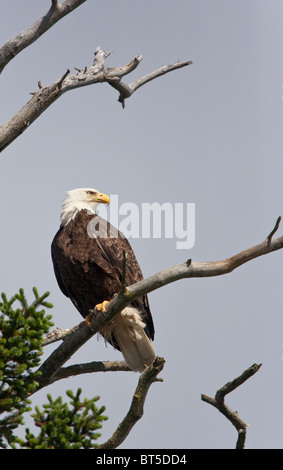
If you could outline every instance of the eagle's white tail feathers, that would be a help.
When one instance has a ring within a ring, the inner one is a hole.
[[[155,353],[149,339],[144,330],[145,326],[137,309],[132,307],[126,307],[121,313],[117,315],[112,322],[102,329],[100,333],[104,336],[105,340],[111,341],[112,334],[114,335],[127,364],[133,371],[140,372],[144,371],[145,367],[150,365],[155,358]]]

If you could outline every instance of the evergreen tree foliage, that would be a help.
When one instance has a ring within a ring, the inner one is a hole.
[[[71,449],[92,448],[98,445],[94,442],[101,434],[96,431],[102,427],[101,422],[108,418],[102,415],[106,407],[97,408],[95,403],[100,397],[95,397],[92,399],[85,399],[82,403],[80,399],[81,389],[78,389],[76,395],[70,390],[66,392],[71,399],[70,406],[62,401],[62,397],[58,397],[55,401],[49,394],[48,397],[49,404],[43,405],[43,412],[36,406],[36,412],[33,416],[36,424],[41,429],[39,434],[36,438],[27,428],[26,433],[26,441],[18,441],[22,447],[33,449]]]
[[[42,351],[41,345],[43,338],[53,324],[51,320],[52,316],[45,313],[45,309],[52,308],[52,304],[46,301],[49,291],[40,296],[36,288],[33,289],[35,300],[29,305],[23,289],[8,300],[6,295],[2,292],[2,303],[0,300],[0,447],[5,448],[9,446],[13,448],[22,447],[34,449],[47,448],[86,448],[95,447],[94,442],[99,435],[96,430],[102,427],[101,423],[106,417],[102,415],[104,407],[98,409],[95,404],[98,398],[80,400],[81,389],[75,394],[71,391],[66,392],[71,400],[70,405],[63,403],[61,397],[54,400],[48,394],[48,404],[42,406],[45,410],[41,411],[37,408],[33,416],[35,424],[41,428],[39,434],[36,438],[27,428],[25,441],[18,438],[13,432],[24,423],[23,414],[31,410],[29,396],[37,387],[38,368]]]

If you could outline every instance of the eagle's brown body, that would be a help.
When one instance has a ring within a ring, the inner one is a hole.
[[[69,221],[67,225],[61,226],[53,240],[51,250],[55,274],[60,288],[65,295],[70,299],[83,317],[89,315],[89,310],[106,300],[111,300],[115,293],[119,292],[121,288],[123,265],[123,253],[127,252],[127,286],[143,279],[142,273],[133,251],[127,239],[107,222],[96,214],[90,214],[84,209],[78,212],[73,219]],[[144,340],[152,350],[150,362],[154,359],[154,352],[148,339],[154,339],[154,328],[147,295],[137,298],[129,307],[137,308],[145,328],[131,336],[136,343],[135,337],[144,336]],[[120,331],[115,331],[115,318],[110,336],[106,338],[113,346],[123,352],[124,346],[119,342]],[[130,337],[136,327],[132,319],[128,325]],[[99,227],[99,235],[94,231]],[[142,370],[138,365],[135,370]]]

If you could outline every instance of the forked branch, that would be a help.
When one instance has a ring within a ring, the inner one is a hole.
[[[129,98],[137,89],[152,80],[156,78],[166,74],[169,72],[192,64],[193,62],[189,60],[183,62],[178,61],[174,63],[160,68],[133,82],[130,84],[126,84],[118,77],[109,78],[108,81],[110,85],[119,91],[120,95],[117,101],[121,102],[123,109],[125,106],[125,99]]]
[[[151,80],[171,71],[191,64],[191,61],[177,62],[151,73],[139,80],[127,85],[121,82],[122,77],[132,72],[139,64],[143,57],[139,54],[131,61],[127,64],[120,67],[108,68],[105,67],[105,59],[111,54],[98,47],[95,54],[95,59],[93,65],[82,70],[77,68],[77,73],[69,76],[70,70],[64,73],[62,77],[57,80],[51,85],[44,87],[39,80],[39,90],[32,93],[32,98],[19,110],[17,114],[4,124],[0,129],[0,153],[22,133],[51,105],[61,96],[66,92],[74,89],[98,83],[107,83],[121,92],[119,100],[124,105],[125,99],[131,96],[136,89]]]
[[[230,382],[227,383],[221,388],[217,391],[214,398],[203,394],[201,395],[201,399],[206,402],[217,408],[233,425],[236,429],[238,433],[238,437],[236,445],[236,449],[243,449],[245,445],[246,435],[248,424],[243,421],[239,416],[237,412],[232,410],[231,408],[226,405],[224,400],[226,395],[230,393],[240,386],[257,372],[261,366],[261,364],[254,364],[249,368],[242,373],[241,375]]]

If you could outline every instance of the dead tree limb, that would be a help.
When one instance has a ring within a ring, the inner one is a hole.
[[[68,336],[78,329],[81,325],[76,325],[75,327],[66,329],[56,328],[45,336],[43,341],[41,346],[45,346],[51,344],[56,341],[63,340]]]
[[[75,364],[70,366],[61,368],[56,375],[54,375],[48,384],[49,385],[57,381],[74,376],[85,374],[100,372],[120,372],[124,371],[127,372],[131,372],[131,369],[127,365],[125,361],[121,361],[117,360],[118,361],[95,361],[88,363],[79,364]]]
[[[111,54],[98,47],[95,54],[95,59],[93,65],[83,70],[78,69],[76,74],[70,76],[70,70],[66,71],[61,78],[57,79],[52,85],[44,87],[39,80],[39,90],[33,93],[31,99],[8,121],[4,125],[0,127],[0,153],[20,135],[52,104],[61,96],[66,92],[74,89],[98,83],[108,83],[113,87],[118,89],[120,93],[120,100],[124,106],[125,99],[131,96],[134,91],[144,84],[151,80],[174,70],[191,64],[191,61],[177,62],[150,73],[141,79],[127,86],[129,91],[127,94],[125,90],[126,85],[121,82],[122,77],[132,72],[138,66],[142,59],[140,54],[127,64],[121,67],[105,68],[105,59]]]
[[[99,446],[98,449],[116,449],[126,438],[137,421],[143,417],[144,405],[147,393],[152,383],[163,380],[156,377],[163,369],[165,361],[163,358],[157,357],[151,365],[140,375],[137,387],[135,391],[129,411],[109,440]]]
[[[39,19],[32,25],[25,30],[21,32],[15,37],[9,40],[0,50],[0,74],[7,64],[18,54],[34,42],[57,22],[65,16],[84,3],[87,0],[66,0],[60,3],[57,1],[52,0],[51,7],[47,13]]]
[[[164,66],[129,84],[125,84],[119,77],[108,78],[108,83],[117,90],[120,94],[118,101],[121,102],[123,109],[125,106],[125,99],[129,98],[137,89],[152,80],[165,74],[169,72],[192,64],[192,61],[184,61],[182,62],[178,61],[170,65]]]
[[[245,447],[246,435],[248,424],[243,421],[239,416],[237,412],[232,410],[231,408],[226,405],[224,400],[226,395],[230,393],[240,386],[257,372],[261,366],[261,364],[254,364],[241,374],[241,375],[230,382],[227,383],[221,388],[217,391],[214,398],[208,396],[203,394],[201,395],[201,399],[206,402],[217,408],[233,425],[236,429],[238,433],[238,437],[236,445],[236,449],[242,449]]]

